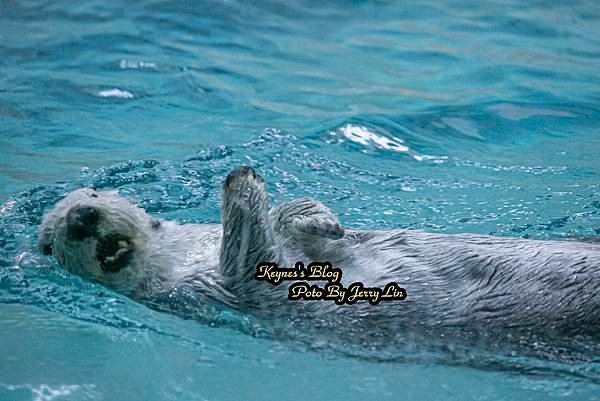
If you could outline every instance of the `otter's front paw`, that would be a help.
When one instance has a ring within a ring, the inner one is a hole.
[[[246,166],[242,166],[230,172],[226,178],[224,185],[224,200],[225,204],[232,203],[245,209],[250,208],[261,207],[266,208],[268,203],[268,198],[265,180],[250,167]]]
[[[311,235],[328,238],[334,240],[336,240],[344,237],[345,231],[336,220],[331,219],[328,215],[323,217],[319,216],[318,217],[300,218],[293,218],[289,224],[292,229],[292,233],[296,232]]]
[[[274,223],[275,230],[286,236],[290,236],[300,241],[306,240],[306,235],[332,239],[336,240],[344,237],[345,231],[341,226],[339,221],[332,211],[320,202],[310,198],[302,198],[284,203],[273,209],[271,213]]]

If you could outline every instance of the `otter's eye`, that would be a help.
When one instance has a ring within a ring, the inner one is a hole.
[[[42,251],[44,255],[52,255],[52,253],[53,249],[51,244],[48,244],[44,246]]]
[[[92,193],[90,196],[94,198],[98,198],[98,195],[96,193]]]
[[[151,223],[151,228],[154,229],[158,229],[160,227],[161,223],[159,220],[152,220]]]

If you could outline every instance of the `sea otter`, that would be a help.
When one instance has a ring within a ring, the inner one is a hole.
[[[44,218],[39,231],[39,248],[43,253],[54,256],[63,268],[134,298],[180,286],[189,286],[195,291],[235,308],[266,309],[284,314],[297,307],[313,315],[342,313],[359,319],[371,316],[383,317],[386,324],[394,326],[509,328],[596,334],[600,321],[600,245],[574,241],[548,241],[466,234],[456,235],[435,234],[411,230],[355,230],[342,227],[333,212],[317,200],[303,198],[281,204],[269,210],[265,181],[251,168],[243,166],[230,172],[224,183],[221,224],[186,224],[157,220],[114,192],[100,192],[87,188],[76,190],[65,197]],[[290,301],[288,290],[293,281],[286,281],[278,285],[255,279],[258,265],[266,262],[292,268],[298,260],[305,263],[326,261],[342,271],[341,284],[347,286],[360,281],[366,288],[385,288],[390,282],[407,291],[404,301],[372,303],[365,300],[350,305],[327,301]]]

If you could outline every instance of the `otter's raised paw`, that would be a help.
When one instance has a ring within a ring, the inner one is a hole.
[[[342,238],[345,232],[341,226],[338,219],[329,208],[317,201],[309,198],[300,198],[280,205],[271,211],[271,215],[274,225],[276,231],[286,236],[290,236],[298,240],[304,240],[306,235],[320,237],[335,240]]]
[[[293,218],[289,224],[293,231],[300,233],[323,237],[335,240],[342,238],[345,233],[345,231],[338,222],[331,219],[327,216],[319,216],[315,217],[305,217]]]
[[[224,194],[223,198],[224,204],[232,203],[243,208],[267,207],[268,201],[265,180],[250,167],[246,166],[242,166],[230,172],[226,178],[224,185]]]

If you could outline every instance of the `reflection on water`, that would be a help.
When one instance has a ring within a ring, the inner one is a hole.
[[[409,148],[401,144],[403,141],[397,138],[385,138],[369,131],[366,127],[349,124],[339,127],[339,131],[348,139],[366,146],[371,142],[384,149],[399,152],[408,152]]]
[[[113,97],[126,99],[130,99],[134,97],[134,96],[131,92],[123,90],[117,89],[109,89],[107,90],[102,90],[97,93],[97,96],[102,97]]]

